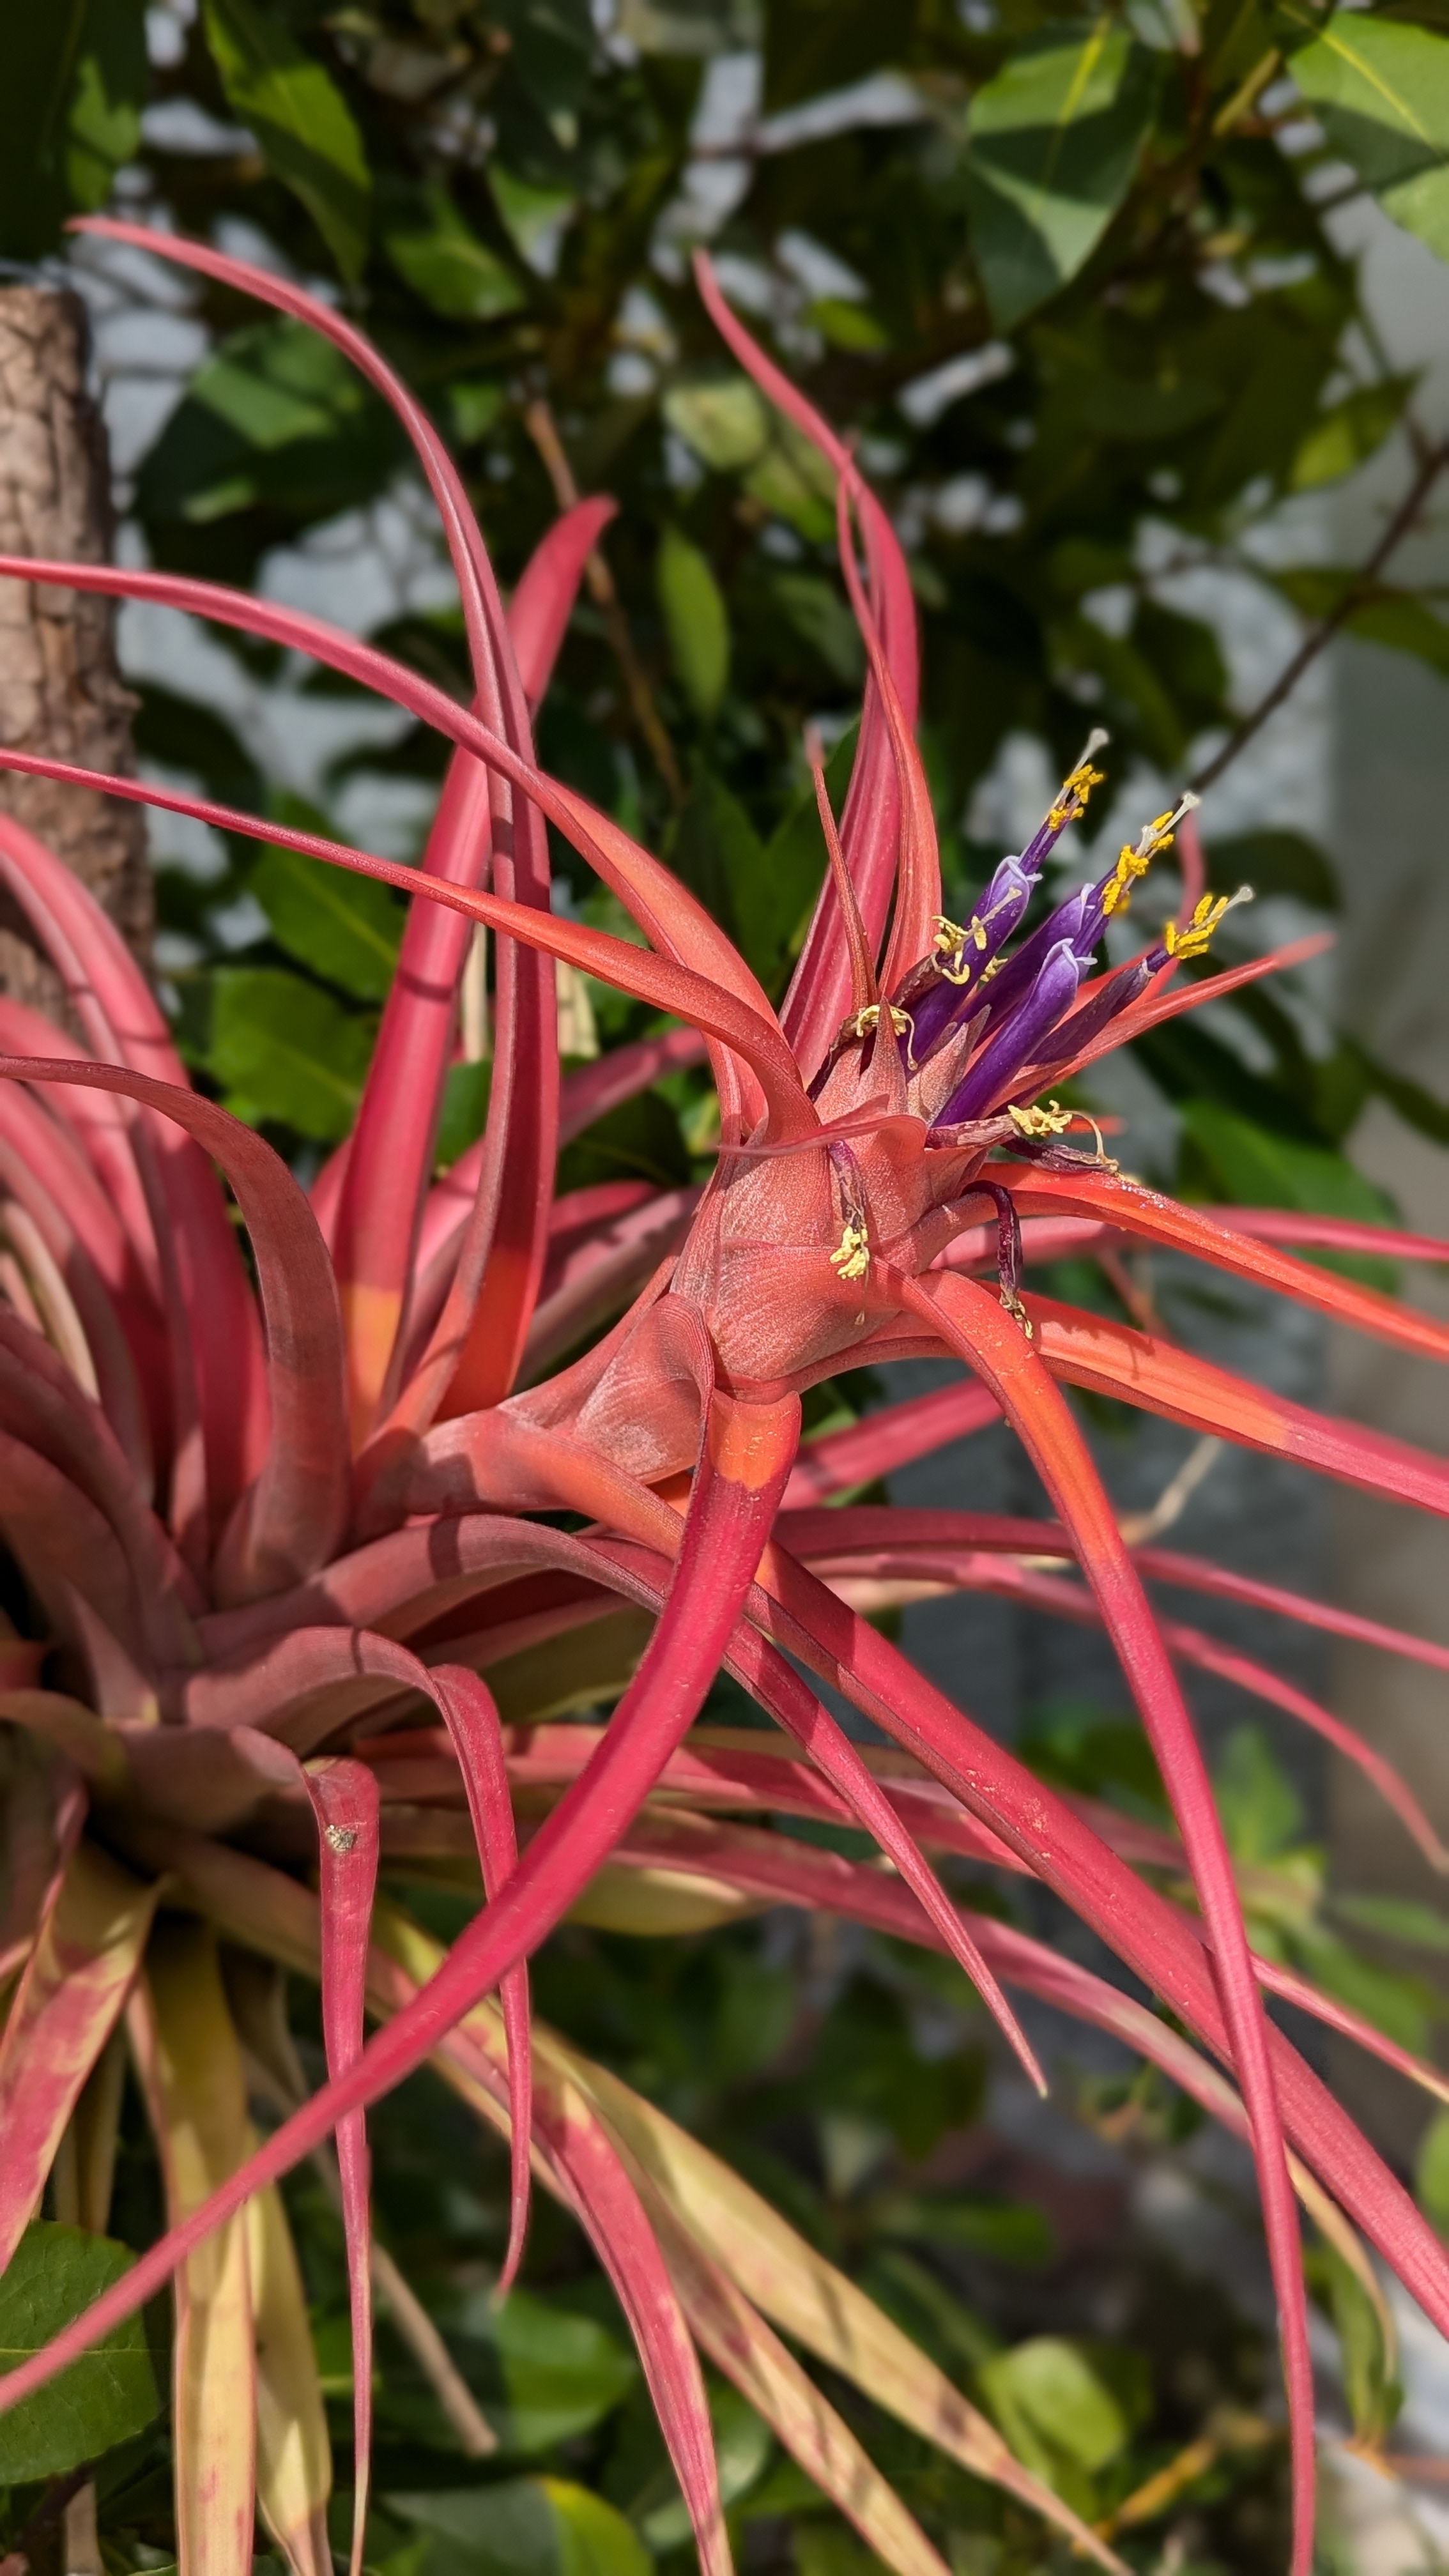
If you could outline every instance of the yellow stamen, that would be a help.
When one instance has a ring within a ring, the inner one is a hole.
[[[987,945],[987,928],[976,915],[965,928],[938,914],[933,944],[934,951],[941,961],[940,970],[945,980],[962,986],[969,982],[972,967],[964,955],[968,944],[973,944],[979,952]]]
[[[1076,1113],[1069,1109],[1064,1111],[1054,1098],[1047,1106],[1037,1103],[1025,1108],[1009,1103],[1007,1107],[1008,1115],[1022,1136],[1039,1137],[1063,1134],[1070,1126]]]
[[[895,1004],[883,1005],[878,1003],[867,1006],[855,1014],[846,1025],[846,1033],[860,1039],[876,1031],[879,1026],[883,1010],[888,1011],[890,1026],[896,1035],[903,1035],[912,1029],[912,1023],[908,1013]]]
[[[842,1280],[863,1280],[868,1274],[870,1263],[868,1231],[866,1225],[846,1222],[838,1248],[829,1257],[831,1265],[837,1267]]]
[[[1093,768],[1085,759],[1064,781],[1046,817],[1048,829],[1060,831],[1084,811],[1094,788],[1103,782],[1105,774]]]
[[[1112,876],[1104,888],[1102,898],[1103,913],[1108,916],[1126,913],[1135,882],[1145,874],[1153,858],[1172,844],[1175,826],[1200,800],[1189,792],[1177,807],[1158,816],[1142,830],[1135,846],[1123,845]]]
[[[1229,910],[1241,902],[1252,899],[1252,889],[1244,885],[1230,899],[1204,895],[1195,907],[1190,923],[1180,928],[1174,921],[1164,924],[1163,943],[1169,956],[1180,960],[1198,958],[1205,954],[1212,936]]]
[[[1046,819],[1046,828],[1059,832],[1085,809],[1092,790],[1103,781],[1104,774],[1091,766],[1093,756],[1107,743],[1109,736],[1104,729],[1095,726],[1089,735],[1081,757],[1062,785]]]

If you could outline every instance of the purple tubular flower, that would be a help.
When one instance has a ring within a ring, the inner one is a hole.
[[[1034,1061],[1038,1071],[1045,1073],[1075,1056],[1141,995],[1160,966],[1168,962],[1165,948],[1131,962],[1110,978],[1073,1017],[1067,1027],[1052,1032],[1052,1043],[1039,1052]]]
[[[1040,964],[1029,991],[978,1057],[932,1124],[937,1127],[956,1125],[985,1116],[1020,1066],[1035,1059],[1043,1042],[1075,998],[1083,967],[1070,939],[1060,939]]]
[[[929,959],[904,982],[897,998],[910,1012],[912,1025],[911,1054],[914,1065],[924,1064],[953,1026],[978,1007],[983,974],[1022,921],[1036,879],[1015,856],[1000,862],[974,909],[960,954],[962,972],[948,973],[951,957]]]
[[[1033,990],[1044,960],[1058,947],[1066,943],[1077,959],[1079,976],[1088,969],[1093,941],[1088,914],[1096,889],[1084,886],[1056,908],[990,982],[982,999],[990,1005],[992,1028],[1000,1028],[1007,1013],[1015,1011],[1023,996]]]

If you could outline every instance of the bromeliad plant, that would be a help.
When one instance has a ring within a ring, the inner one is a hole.
[[[1449,1356],[1445,1327],[1278,1246],[1435,1253],[1439,1247],[1336,1221],[1183,1208],[1121,1175],[1054,1091],[1130,1037],[1303,952],[1182,984],[1228,906],[1194,882],[1160,940],[1108,973],[1096,952],[1185,810],[1159,816],[1105,874],[1020,935],[1048,855],[1098,783],[1095,737],[1024,853],[1003,860],[965,923],[943,918],[932,815],[915,746],[916,637],[908,580],[891,526],[839,442],[740,328],[701,261],[699,291],[738,361],[834,468],[843,574],[870,665],[859,743],[838,828],[816,763],[825,882],[780,1014],[707,911],[614,821],[536,768],[529,727],[607,502],[561,517],[503,612],[480,533],[438,436],[363,337],[289,285],[193,244],[100,224],[308,323],[348,355],[404,422],[447,532],[473,664],[472,709],[350,636],[268,601],[176,576],[4,558],[0,573],[164,602],[310,655],[437,728],[453,756],[420,872],[127,779],[88,779],[401,888],[415,899],[355,1128],[309,1195],[259,1136],[190,1089],[149,989],[90,899],[24,831],[0,822],[0,877],[64,977],[87,1046],[0,1002],[0,1150],[9,1246],[0,1316],[0,1526],[49,1628],[47,1645],[12,1644],[0,1713],[16,1732],[6,1964],[16,1984],[0,2051],[0,2259],[9,2260],[53,2171],[57,2205],[102,2224],[117,2030],[123,2019],[159,2148],[170,2224],[156,2246],[0,2390],[13,2407],[174,2278],[177,2531],[185,2570],[249,2564],[254,2500],[298,2576],[325,2570],[326,2427],[277,2179],[335,2135],[351,2278],[361,2563],[371,2378],[366,2106],[427,2058],[511,2145],[513,2279],[534,2174],[582,2220],[628,2316],[706,2570],[729,2560],[698,2354],[704,2351],[900,2576],[942,2576],[938,2554],[776,2329],[1110,2564],[1116,2562],[917,2348],[730,2172],[624,2085],[530,2021],[526,1960],[573,1907],[623,1877],[640,1909],[689,1893],[836,1912],[953,1956],[1036,2081],[1012,1986],[1120,2036],[1253,2147],[1280,2314],[1300,2576],[1312,2560],[1314,2417],[1295,2198],[1364,2282],[1366,2240],[1446,2329],[1449,2260],[1414,2204],[1263,2008],[1280,1995],[1435,2090],[1440,2079],[1350,2010],[1253,1950],[1177,1668],[1224,1652],[1149,1608],[1144,1578],[1240,1599],[1431,1662],[1436,1649],[1189,1558],[1127,1544],[1062,1388],[1085,1387],[1425,1509],[1449,1511],[1449,1467],[1417,1450],[1287,1403],[1141,1328],[1025,1293],[1032,1262],[1158,1244],[1424,1355]],[[1044,1786],[916,1671],[864,1614],[920,1585],[997,1589],[1107,1630],[1156,1755],[1179,1838],[1145,1832]],[[624,1184],[553,1196],[559,1141],[703,1051],[719,1098],[718,1167],[695,1199]],[[1054,1520],[823,1504],[999,1414],[1025,1444]],[[1172,2018],[947,1894],[931,1850],[1037,1880],[1063,1898]],[[482,1140],[438,1182],[433,1147],[466,958],[481,926],[496,938],[494,1076]],[[963,1363],[961,1386],[801,1443],[801,1395],[848,1366],[942,1352]],[[559,1079],[554,962],[607,982],[679,1024]],[[329,2078],[306,2099],[238,1950],[319,1978]],[[1437,1865],[1446,1857],[1407,1789],[1370,1746],[1259,1665],[1233,1656],[1233,1678],[1312,1725],[1370,1777]],[[446,1954],[376,1888],[384,1864],[480,1877],[485,1901]],[[551,912],[546,824],[565,835],[633,919],[643,947]],[[864,1826],[891,1868],[866,1867],[765,1829],[772,1815]],[[694,1726],[722,1667],[772,1722],[749,1734]],[[247,2125],[243,2050],[287,2113],[261,2146]],[[842,1694],[887,1740],[863,1750],[804,1677]],[[555,1722],[616,1698],[607,1723]]]

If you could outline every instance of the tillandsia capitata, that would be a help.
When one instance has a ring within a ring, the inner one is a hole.
[[[608,502],[567,511],[504,606],[458,475],[428,420],[353,325],[285,282],[183,239],[93,224],[304,320],[344,350],[403,420],[447,534],[472,660],[471,709],[351,635],[267,600],[162,573],[0,558],[0,575],[164,602],[306,654],[436,728],[452,756],[420,870],[151,786],[0,752],[0,761],[182,811],[397,886],[413,901],[354,1132],[307,1193],[262,1138],[192,1090],[145,981],[92,901],[32,837],[0,820],[0,878],[62,974],[87,1046],[0,1000],[0,1185],[11,1258],[0,1282],[0,1526],[48,1630],[8,1645],[0,1714],[12,1728],[10,2009],[0,2049],[0,2262],[95,2106],[123,2021],[160,2149],[170,2225],[118,2284],[0,2388],[9,2408],[175,2278],[177,2523],[183,2569],[249,2565],[254,2500],[296,2570],[326,2569],[327,2443],[277,2178],[335,2137],[351,2277],[361,2563],[371,2380],[366,2106],[427,2058],[513,2146],[508,2283],[521,2255],[532,2167],[587,2228],[629,2318],[706,2570],[729,2564],[699,2353],[732,2378],[884,2561],[907,2576],[944,2576],[937,2552],[775,2330],[779,2328],[1110,2565],[1113,2557],[891,2323],[711,2155],[530,2017],[526,1960],[603,1872],[846,1915],[950,1954],[1038,2082],[1011,1988],[1122,2036],[1252,2145],[1277,2296],[1291,2432],[1297,2576],[1313,2558],[1313,2407],[1295,2196],[1364,2276],[1364,2237],[1442,2329],[1449,2328],[1449,2258],[1401,2185],[1263,2008],[1279,1995],[1434,2089],[1440,2079],[1344,2005],[1254,1953],[1177,1668],[1224,1652],[1149,1606],[1144,1580],[1198,1588],[1443,1665],[1434,1646],[1123,1535],[1062,1388],[1083,1387],[1435,1513],[1449,1511],[1449,1465],[1412,1447],[1292,1404],[1139,1327],[1028,1293],[1032,1262],[1160,1245],[1416,1353],[1449,1358],[1446,1327],[1281,1246],[1442,1253],[1440,1246],[1339,1220],[1183,1207],[1121,1174],[1061,1091],[1106,1050],[1303,954],[1304,945],[1183,984],[1228,906],[1195,884],[1160,938],[1109,972],[1098,950],[1187,809],[1161,813],[1106,871],[1021,935],[1047,858],[1099,782],[1094,736],[1025,851],[1003,860],[964,922],[944,917],[933,816],[914,741],[918,645],[907,572],[889,521],[841,443],[740,327],[701,257],[698,286],[729,349],[835,470],[842,570],[870,670],[849,792],[837,825],[817,760],[823,890],[779,1013],[716,923],[669,870],[534,760],[531,724]],[[862,1610],[921,1583],[1001,1591],[1108,1632],[1162,1772],[1193,1897],[1180,1904],[1139,1871],[1145,1843],[1034,1778],[872,1627]],[[702,1192],[553,1192],[557,1148],[604,1109],[704,1053],[719,1097],[719,1158]],[[1002,1415],[1027,1449],[1055,1518],[823,1504],[894,1465]],[[1070,1906],[1172,2018],[947,1893],[933,1850],[1043,1882]],[[496,939],[494,1068],[485,1134],[441,1181],[433,1150],[465,959],[480,924]],[[801,1394],[846,1366],[946,1353],[960,1384],[802,1443]],[[675,1024],[559,1078],[554,961],[614,985]],[[485,1900],[446,1954],[377,1889],[380,1864],[471,1853]],[[329,2076],[307,2097],[237,1953],[319,1977]],[[1232,1676],[1317,1729],[1374,1784],[1437,1866],[1446,1856],[1406,1786],[1371,1745],[1248,1657]],[[634,920],[642,947],[551,912],[546,824],[562,833]],[[772,1813],[864,1826],[888,1873],[767,1832]],[[693,1724],[722,1666],[774,1724],[748,1736]],[[242,2050],[285,2116],[261,2145],[248,2126]],[[856,1744],[805,1677],[841,1693],[886,1740]],[[567,1680],[516,1684],[569,1639]],[[615,1698],[606,1724],[548,1721]],[[244,1263],[218,1172],[250,1240]]]

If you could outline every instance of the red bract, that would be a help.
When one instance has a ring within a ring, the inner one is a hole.
[[[700,262],[701,292],[736,356],[836,469],[843,571],[870,665],[854,776],[838,832],[820,781],[823,893],[781,1014],[695,898],[614,822],[536,768],[529,726],[607,503],[561,518],[504,611],[459,479],[427,420],[354,328],[287,285],[191,243],[98,225],[306,320],[348,353],[404,421],[448,535],[473,663],[471,711],[379,652],[295,611],[176,576],[4,559],[0,572],[176,605],[311,654],[436,727],[453,753],[421,873],[126,779],[89,781],[395,884],[414,902],[355,1131],[308,1198],[264,1141],[191,1091],[154,1003],[113,931],[58,863],[14,824],[0,823],[0,875],[64,977],[91,1053],[0,1004],[0,1180],[45,1250],[50,1296],[0,1310],[1,1527],[49,1620],[66,1692],[14,1675],[0,1713],[47,1746],[52,1799],[7,1957],[24,1969],[1,2047],[3,2250],[11,2250],[126,1999],[167,2168],[171,2230],[84,2318],[0,2385],[12,2405],[173,2276],[234,2377],[216,2491],[247,2527],[253,2359],[238,2212],[335,2133],[353,2288],[362,2541],[370,2325],[365,2107],[427,2057],[513,2142],[512,2278],[533,2162],[589,2230],[629,2316],[706,2565],[728,2563],[696,2345],[732,2377],[889,2564],[913,2575],[941,2563],[765,2319],[1107,2558],[918,2352],[704,2152],[530,2020],[525,1961],[603,1870],[679,1873],[747,1899],[835,1908],[954,1954],[1034,2075],[1005,1987],[1016,1985],[1126,2036],[1253,2144],[1277,2289],[1293,2436],[1297,2571],[1312,2558],[1312,2401],[1294,2194],[1362,2268],[1361,2230],[1441,2327],[1449,2326],[1449,2264],[1412,2202],[1262,2009],[1266,1986],[1436,2084],[1355,2017],[1254,1955],[1176,1664],[1207,1665],[1291,1711],[1357,1762],[1439,1864],[1435,1833],[1389,1765],[1301,1692],[1148,1607],[1144,1575],[1344,1627],[1340,1615],[1123,1536],[1061,1387],[1076,1384],[1442,1513],[1449,1467],[1422,1452],[1294,1406],[1144,1331],[1022,1294],[1032,1260],[1156,1242],[1418,1353],[1449,1356],[1445,1328],[1276,1246],[1399,1244],[1362,1226],[1179,1208],[1065,1139],[1085,1123],[1037,1096],[1136,1032],[1305,950],[1178,990],[1226,905],[1207,897],[1128,966],[1100,975],[1093,952],[1180,817],[1160,816],[1109,871],[1012,946],[1047,852],[1097,783],[1089,749],[1025,853],[1004,861],[964,926],[943,919],[931,809],[913,739],[918,667],[908,579],[891,526],[838,441],[748,339]],[[860,1613],[920,1584],[1003,1589],[1110,1634],[1173,1802],[1177,1839],[1058,1797],[939,1694]],[[255,2007],[220,1985],[214,1931],[321,1979],[329,2077],[256,2149],[240,2110],[185,2167],[181,2034],[226,2087],[239,2042],[265,2062]],[[703,1048],[720,1098],[720,1160],[704,1192],[553,1191],[557,1141]],[[811,1507],[1001,1413],[1023,1440],[1057,1521]],[[1195,2036],[1195,2048],[1119,1992],[951,1902],[926,1852],[960,1852],[1052,1887]],[[437,1183],[433,1146],[465,955],[476,923],[497,936],[495,1073],[482,1145]],[[683,1025],[559,1082],[552,961],[598,976]],[[844,1366],[946,1352],[967,1379],[801,1448],[800,1395]],[[373,1894],[378,1861],[474,1851],[487,1901],[446,1957]],[[255,2389],[260,2508],[295,2567],[318,2568],[326,2457],[267,2449],[281,2395]],[[644,933],[643,949],[550,912],[545,821],[563,832]],[[622,1694],[605,1729],[501,1723],[483,1674],[556,1640],[543,1713]],[[754,1811],[862,1824],[895,1866],[887,1879],[730,1820]],[[264,2196],[272,2354],[306,2377],[279,2202]],[[187,2549],[203,2444],[221,2437],[178,2341],[178,2476]],[[693,1725],[723,1665],[780,1730],[741,1741]],[[147,1952],[159,1871],[208,1927]],[[801,1675],[841,1691],[897,1748],[862,1753]],[[1189,1908],[1139,1874],[1165,1860],[1196,1890]],[[317,1833],[320,1904],[289,1874]],[[510,1795],[548,1811],[519,1853]],[[620,1647],[619,1606],[649,1614],[648,1643]],[[248,1230],[254,1287],[229,1222],[218,1169]],[[1422,1642],[1375,1629],[1370,1642],[1433,1660]],[[604,1322],[586,1357],[542,1373]]]

